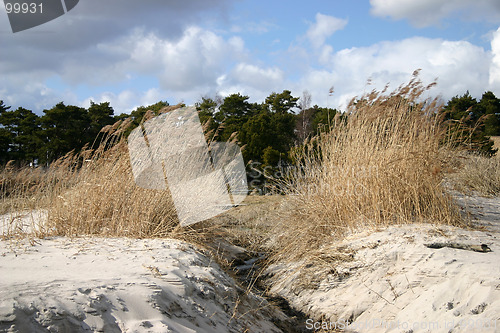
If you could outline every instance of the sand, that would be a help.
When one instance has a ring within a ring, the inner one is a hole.
[[[41,240],[31,236],[20,240],[0,240],[0,332],[281,332],[275,323],[286,319],[285,315],[262,298],[245,290],[213,260],[209,253],[198,247],[178,240],[156,239],[99,238],[95,237],[77,238],[56,237]],[[273,265],[267,269],[271,294],[283,297],[295,308],[306,313],[303,325],[307,333],[318,327],[330,332],[334,327],[356,332],[500,332],[500,198],[462,197],[457,199],[472,212],[476,223],[484,230],[466,230],[448,226],[416,225],[397,226],[355,234],[340,242],[333,241],[315,260]],[[47,213],[41,211],[20,214],[16,220],[16,232],[21,235],[29,235],[41,228]],[[11,216],[0,217],[0,232],[13,228]],[[231,256],[246,252],[241,248],[233,247]],[[432,244],[451,245],[436,249]],[[489,249],[489,252],[475,252],[474,249]]]
[[[271,292],[282,296],[290,301],[291,305],[311,316],[305,328],[339,328],[359,332],[500,332],[500,198],[485,198],[475,197],[464,199],[475,213],[476,223],[487,227],[484,231],[465,230],[447,226],[415,225],[393,226],[383,230],[354,235],[341,242],[334,242],[314,261],[306,260],[288,265],[275,265],[270,267],[267,273],[274,276]],[[484,243],[492,252],[481,252],[453,247],[431,248],[425,246],[433,243],[458,244],[466,248],[478,249]]]
[[[51,239],[39,240],[35,245],[14,243],[7,241],[0,241],[0,332],[246,332],[281,332],[269,319],[283,316],[270,308],[265,300],[241,289],[211,258],[192,245],[176,240],[148,240],[105,238],[85,238],[71,239],[59,237]]]

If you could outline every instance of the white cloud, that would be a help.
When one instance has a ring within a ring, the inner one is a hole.
[[[491,43],[492,55],[492,62],[489,75],[489,84],[493,87],[500,91],[500,28],[494,33]]]
[[[434,91],[446,98],[469,91],[476,95],[490,89],[500,97],[500,29],[492,34],[492,52],[467,42],[415,37],[397,41],[381,42],[365,47],[336,50],[326,40],[336,32],[345,27],[348,21],[318,13],[307,31],[302,33],[285,51],[264,54],[270,61],[255,59],[246,47],[242,38],[223,31],[205,29],[192,23],[201,11],[196,11],[192,5],[170,4],[178,9],[155,3],[156,9],[166,17],[164,21],[173,20],[171,24],[159,20],[151,25],[138,24],[130,7],[120,10],[106,22],[113,6],[107,2],[103,6],[106,14],[91,15],[88,5],[82,6],[69,23],[65,19],[55,20],[58,28],[67,28],[67,34],[51,33],[29,33],[15,37],[10,34],[2,35],[2,51],[0,59],[0,96],[8,105],[29,107],[38,112],[59,102],[87,106],[90,99],[98,102],[109,101],[117,113],[128,112],[140,105],[148,105],[164,99],[173,104],[180,102],[193,103],[205,94],[214,95],[218,92],[223,95],[239,92],[250,96],[252,101],[262,102],[270,93],[290,89],[296,97],[306,88],[312,93],[315,104],[337,106],[354,96],[391,82],[395,86],[407,82],[415,69],[422,68],[422,79],[428,83],[438,76],[438,86]],[[378,15],[416,20],[428,14],[434,20],[471,2],[467,0],[446,1],[438,0],[414,2],[386,0],[371,0]],[[67,36],[76,35],[77,28],[84,32],[80,44]],[[150,7],[147,12],[141,13],[142,21],[155,16]],[[140,12],[138,1],[122,0]],[[101,37],[99,30],[109,25],[114,26]],[[328,97],[328,88],[335,86],[335,96]],[[206,0],[210,4],[223,3],[228,1]],[[93,97],[81,96],[86,88]],[[367,78],[372,78],[373,86],[366,86]],[[485,0],[478,0],[478,4],[486,9]],[[208,8],[205,2],[196,0],[201,7]],[[130,25],[123,23],[121,19],[131,19]]]
[[[229,0],[155,1],[147,3],[134,0],[86,0],[80,2],[70,13],[36,28],[12,34],[7,20],[0,20],[2,35],[0,70],[2,77],[0,83],[1,99],[9,101],[9,105],[26,107],[38,112],[63,100],[68,104],[81,103],[72,89],[78,86],[80,94],[87,87],[116,91],[110,98],[116,98],[114,107],[121,112],[127,111],[141,101],[141,91],[148,91],[149,87],[123,88],[134,83],[130,78],[144,75],[156,78],[162,87],[156,87],[165,93],[167,89],[198,89],[196,84],[209,84],[224,68],[243,46],[243,42],[237,38],[224,39],[208,31],[188,28],[202,19],[216,20],[226,15],[226,11],[230,4]],[[132,97],[126,93],[119,93],[120,89],[124,91],[131,90],[138,92]],[[57,85],[47,85],[47,81],[56,77]],[[110,89],[114,84],[122,88]],[[183,90],[180,95],[187,96]],[[150,85],[156,85],[153,79]],[[180,62],[184,56],[185,62]]]
[[[90,105],[90,100],[96,103],[109,102],[111,106],[115,109],[115,114],[128,113],[140,106],[145,106],[154,104],[161,100],[166,100],[164,92],[156,88],[153,88],[141,93],[140,91],[127,89],[118,93],[108,92],[104,92],[98,95],[87,98],[83,101],[76,103],[78,105],[88,108]]]
[[[12,74],[3,75],[0,81],[0,100],[4,100],[6,105],[12,106],[12,109],[16,109],[21,106],[32,110],[36,112],[40,113],[44,110],[52,107],[63,100],[67,104],[73,104],[78,102],[76,95],[69,89],[65,89],[62,91],[57,91],[47,86],[45,83],[33,78],[50,76],[46,71],[36,71],[27,73],[23,72]]]
[[[161,38],[174,39],[181,35],[186,27],[197,23],[202,19],[217,19],[224,15],[227,8],[230,4],[230,0],[151,1],[145,2],[134,0],[81,0],[76,7],[67,14],[45,24],[17,34],[2,34],[2,48],[21,44],[37,50],[52,50],[56,49],[60,51],[84,50],[96,44],[109,42],[129,33],[133,28],[146,26],[151,30],[157,32]],[[2,19],[1,28],[7,28],[1,31],[10,31],[7,20]]]
[[[252,64],[242,62],[238,64],[227,74],[220,76],[217,81],[216,92],[222,96],[227,96],[234,93],[240,93],[250,97],[250,101],[261,102],[272,92],[279,92],[286,88],[287,82],[285,79],[285,72],[281,69],[277,67],[262,67]],[[214,94],[213,90],[211,93]]]
[[[374,88],[381,89],[389,82],[394,89],[401,84],[408,82],[413,71],[417,69],[422,69],[420,78],[427,84],[438,78],[438,86],[432,91],[436,95],[441,93],[446,99],[469,90],[472,94],[479,95],[489,87],[491,54],[482,48],[464,41],[449,41],[416,37],[399,41],[378,43],[368,47],[344,49],[330,55],[329,60],[329,69],[317,70],[307,73],[302,79],[298,90],[307,89],[313,93],[314,103],[333,106],[340,105],[345,106],[347,101],[351,98],[364,92],[368,92]],[[328,97],[328,88],[335,85],[335,93],[333,97]],[[366,82],[369,77],[372,81],[372,85],[368,87]],[[495,93],[500,94],[499,89]]]
[[[255,65],[248,64],[244,63],[239,63],[234,69],[231,75],[233,80],[241,84],[250,86],[255,87],[260,87],[264,90],[272,89],[275,86],[283,81],[284,77],[283,71],[276,67],[268,68],[261,68]]]
[[[321,47],[318,58],[319,62],[324,65],[328,65],[329,62],[332,56],[334,50],[332,49],[334,48],[329,45],[325,45]]]
[[[177,40],[166,40],[161,38],[154,33],[146,33],[143,29],[138,29],[128,36],[120,40],[103,46],[103,52],[109,54],[114,53],[116,58],[123,60],[110,64],[103,74],[107,77],[124,77],[126,73],[141,73],[141,75],[150,75],[159,79],[160,87],[164,90],[178,92],[194,90],[215,84],[218,77],[223,73],[238,59],[243,57],[244,51],[244,43],[239,37],[233,37],[226,39],[210,31],[193,26],[186,29],[181,37]],[[77,66],[70,66],[71,69]]]
[[[244,55],[244,43],[238,36],[226,39],[210,31],[193,26],[186,29],[181,37],[175,40],[164,39],[152,32],[147,33],[144,29],[136,29],[129,34],[112,42],[97,45],[92,59],[99,59],[99,61],[90,61],[80,57],[70,58],[65,61],[61,75],[67,82],[91,84],[121,82],[126,81],[128,73],[136,73],[157,77],[161,89],[175,91],[187,91],[213,84],[216,80],[230,65]]]
[[[322,46],[327,38],[337,31],[342,29],[346,26],[347,20],[334,17],[318,13],[316,15],[316,22],[310,26],[306,34],[307,37],[311,43],[316,49]]]
[[[1,97],[13,104],[27,107],[46,108],[62,100],[68,103],[78,103],[78,99],[71,92],[71,87],[109,87],[116,84],[121,85],[133,84],[134,76],[151,77],[150,84],[157,80],[159,86],[151,87],[180,100],[185,99],[191,101],[217,86],[217,77],[230,71],[237,62],[245,59],[245,48],[243,40],[238,37],[224,38],[214,32],[193,26],[187,28],[179,38],[173,39],[162,38],[156,32],[147,32],[142,28],[135,29],[112,41],[95,45],[83,53],[67,51],[65,58],[58,58],[52,53],[37,53],[37,64],[24,59],[18,63],[14,61],[15,54],[12,54],[12,60],[4,58],[0,59],[0,69],[3,74],[3,79],[0,83],[0,89],[8,91],[8,97]],[[130,91],[125,90],[121,93],[109,94],[102,94],[96,100],[100,102],[103,96],[115,102],[114,108],[118,112],[128,112],[141,103],[141,91],[145,87],[137,87],[135,95],[130,95]],[[63,91],[49,90],[44,82],[51,77],[57,77],[68,87]],[[22,57],[28,56],[32,53],[19,49],[17,53]]]
[[[397,20],[402,19],[407,19],[416,26],[421,27],[437,24],[440,20],[453,14],[460,13],[464,18],[474,20],[485,20],[498,21],[500,18],[500,2],[496,0],[396,0],[370,0],[371,7],[371,13],[376,16],[385,17],[390,17]]]

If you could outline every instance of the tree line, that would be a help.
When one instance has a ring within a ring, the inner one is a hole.
[[[272,93],[261,103],[249,103],[249,96],[238,94],[232,94],[226,97],[203,97],[195,104],[207,135],[218,141],[237,140],[242,147],[243,156],[246,162],[254,161],[266,166],[274,167],[281,163],[290,161],[289,153],[292,147],[303,142],[307,138],[330,126],[338,110],[315,105],[311,107],[311,95],[305,91],[300,98],[292,95],[290,90],[284,90],[280,93]],[[23,107],[13,110],[0,99],[0,166],[10,161],[18,165],[35,164],[47,164],[73,151],[77,152],[86,146],[95,147],[99,142],[98,138],[102,128],[129,117],[131,124],[128,133],[140,124],[147,110],[159,115],[160,110],[169,105],[165,100],[152,105],[139,107],[128,114],[115,115],[112,107],[109,102],[97,103],[91,102],[90,107],[86,108],[60,103],[49,109],[44,110],[41,116]],[[485,92],[479,101],[467,94],[454,97],[445,105],[441,112],[445,119],[452,123],[455,132],[467,132],[469,136],[469,149],[489,155],[495,153],[488,136],[500,136],[500,100],[491,92]]]
[[[463,140],[459,140],[459,144],[464,145],[468,150],[489,156],[493,155],[497,151],[493,147],[494,142],[490,140],[490,136],[500,136],[500,100],[490,91],[484,93],[479,101],[474,98],[467,91],[464,95],[452,97],[445,106],[442,111],[445,120],[449,122],[452,132],[459,138],[463,138]]]

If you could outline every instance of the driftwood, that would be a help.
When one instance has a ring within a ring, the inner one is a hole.
[[[485,253],[488,252],[492,252],[492,250],[485,244],[476,245],[470,244],[466,244],[454,242],[434,242],[436,243],[432,243],[424,244],[426,247],[434,249],[438,249],[446,247],[452,248],[472,251]]]

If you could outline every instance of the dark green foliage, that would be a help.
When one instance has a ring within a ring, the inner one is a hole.
[[[312,130],[314,134],[318,134],[321,130],[330,128],[328,126],[332,126],[334,118],[338,111],[335,109],[328,108],[315,105],[313,108],[314,111],[312,119]]]
[[[289,91],[285,91],[281,94],[272,94],[267,98],[265,103],[261,107],[253,106],[254,114],[244,122],[238,134],[238,139],[244,146],[243,155],[246,161],[253,161],[264,162],[264,152],[267,148],[267,163],[273,161],[277,163],[276,159],[271,157],[277,154],[282,155],[284,160],[287,160],[287,153],[292,146],[296,138],[295,131],[296,115],[289,112],[294,104],[295,105],[297,98],[292,97]]]
[[[489,92],[484,93],[481,100],[479,102],[474,98],[467,92],[462,96],[457,96],[452,98],[445,106],[442,111],[444,118],[447,122],[450,136],[454,137],[458,145],[462,146],[469,150],[489,156],[493,155],[496,151],[493,147],[493,143],[488,136],[500,134],[500,101],[493,93]]]
[[[252,105],[248,102],[249,96],[244,96],[239,94],[232,94],[224,98],[223,104],[220,106],[219,111],[216,115],[216,119],[219,121],[226,119],[232,119],[240,121],[246,117],[250,115],[251,107]]]
[[[3,100],[0,100],[0,113],[4,111],[6,111],[10,109],[10,106],[7,106],[5,105]]]
[[[447,119],[451,119],[459,121],[462,120],[466,121],[468,125],[472,125],[480,119],[480,115],[477,111],[472,109],[477,105],[477,100],[470,96],[469,92],[466,92],[462,97],[457,96],[453,97],[446,105],[443,110],[447,113]]]
[[[209,140],[225,141],[236,139],[242,147],[242,153],[249,170],[249,185],[254,186],[263,186],[265,182],[263,176],[264,172],[275,174],[279,169],[278,165],[289,162],[289,151],[296,140],[295,125],[297,116],[291,110],[296,107],[298,98],[293,97],[290,91],[286,90],[281,93],[272,93],[262,104],[249,102],[249,96],[239,94],[232,94],[222,99],[204,97],[196,104],[199,114],[200,120],[204,125],[205,133],[210,133]],[[251,172],[252,168],[256,168],[261,171]]]
[[[109,102],[105,102],[97,104],[92,101],[91,100],[91,104],[87,111],[90,121],[90,126],[88,134],[88,142],[91,142],[97,138],[102,128],[115,122],[115,120],[113,117],[114,111]],[[94,149],[100,143],[98,142],[94,143]]]
[[[265,99],[265,104],[271,112],[283,114],[291,112],[291,109],[297,106],[298,97],[294,97],[291,95],[291,91],[287,90],[282,91],[284,92],[278,94],[273,92],[273,93]]]
[[[218,111],[218,107],[222,101],[217,100],[207,97],[202,97],[201,101],[195,104],[196,108],[197,108],[200,121],[203,126],[205,133],[209,135],[209,140],[215,139],[216,134],[220,124],[215,120],[215,115]]]
[[[4,100],[0,100],[0,165],[6,163],[9,159],[8,153],[10,145],[12,141],[12,137],[10,131],[3,127],[6,126],[2,124],[1,119],[4,113],[10,109],[10,106],[6,106],[3,101]]]
[[[238,133],[238,139],[245,147],[243,151],[243,155],[246,161],[257,161],[262,162],[262,158],[263,150],[268,147],[272,147],[278,150],[282,150],[282,147],[278,148],[278,145],[281,146],[279,138],[277,136],[275,122],[275,115],[264,111],[252,117],[245,123],[243,125],[241,129]]]
[[[18,165],[37,162],[42,163],[48,163],[72,151],[79,151],[86,145],[92,145],[103,126],[114,124],[113,111],[108,102],[97,104],[92,102],[88,110],[77,106],[66,105],[62,102],[50,109],[44,110],[44,114],[40,117],[30,110],[20,107],[14,111],[9,111],[8,107],[3,106],[3,101],[0,105],[0,165],[12,160]]]
[[[263,151],[262,158],[263,156],[263,165],[266,166],[275,166],[279,164],[281,160],[282,156],[282,153],[275,149],[270,146],[267,146]]]
[[[217,139],[220,141],[226,141],[235,133],[239,132],[243,127],[243,126],[256,111],[255,105],[248,102],[249,97],[238,94],[240,93],[230,95],[224,98],[223,104],[219,107],[219,111],[214,114],[214,121],[222,126]]]
[[[128,118],[132,119],[130,126],[126,130],[124,135],[127,136],[142,122],[144,117],[148,111],[152,111],[154,115],[158,115],[161,109],[165,107],[169,106],[169,103],[165,101],[160,101],[156,103],[148,106],[141,106],[132,111],[131,114],[122,114],[115,117],[115,120],[123,120]]]
[[[44,110],[44,114],[41,118],[41,137],[43,141],[43,147],[40,153],[40,158],[41,162],[48,162],[58,158],[73,150],[78,151],[82,149],[89,142],[90,122],[90,116],[84,108],[70,105],[67,106],[62,102],[50,109]]]
[[[196,107],[198,111],[199,117],[202,124],[214,119],[214,116],[218,109],[219,103],[215,100],[211,98],[207,97],[202,97],[201,101],[195,104]]]
[[[11,122],[11,126],[6,126],[10,131],[13,136],[10,153],[11,155],[11,159],[18,160],[23,160],[33,162],[37,157],[37,150],[41,147],[42,142],[39,136],[39,129],[40,121],[39,117],[30,110],[19,107],[18,109],[12,112]]]
[[[483,94],[478,106],[481,110],[481,113],[485,115],[484,124],[484,132],[486,136],[500,136],[500,100],[490,91]]]
[[[10,146],[11,141],[12,141],[10,133],[7,129],[0,127],[0,165],[4,164],[10,160],[8,155],[9,155],[8,151]]]
[[[18,162],[33,162],[37,157],[37,152],[42,144],[39,135],[39,117],[30,110],[20,107],[14,111],[9,111],[3,107],[0,111],[0,125],[2,125],[0,133],[0,144],[2,153],[1,164],[10,160],[14,160]]]

